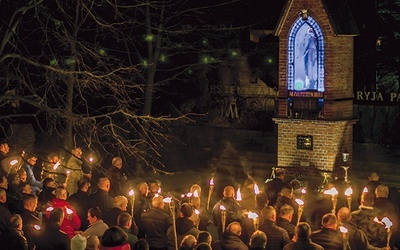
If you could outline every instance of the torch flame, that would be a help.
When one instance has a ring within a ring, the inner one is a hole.
[[[324,194],[328,194],[333,196],[338,194],[338,192],[336,188],[334,187],[328,190],[326,190],[325,189]]]
[[[58,162],[54,164],[53,169],[54,170],[56,170],[60,164],[59,160]]]
[[[10,163],[10,165],[14,165],[18,163],[18,160],[12,160]]]
[[[172,201],[172,197],[167,197],[162,200],[166,203],[171,203]]]
[[[41,230],[41,227],[40,226],[35,224],[33,227],[37,230],[39,230],[37,231]]]
[[[210,182],[209,183],[210,186],[214,186],[214,178],[211,178]]]
[[[258,214],[256,213],[252,213],[254,212],[249,211],[248,216],[249,220],[250,219],[256,220],[254,219],[258,218]]]
[[[92,163],[94,160],[94,158],[93,157],[89,157],[88,161]]]
[[[302,188],[301,191],[302,194],[306,194],[307,190],[306,192],[306,188]]]
[[[304,205],[304,201],[300,199],[295,199],[295,202],[300,206]]]
[[[67,170],[66,173],[68,176],[70,174],[70,170]]]
[[[382,221],[385,225],[386,230],[387,229],[391,229],[390,228],[393,224],[388,217],[384,217],[382,220]]]
[[[197,209],[194,210],[194,211],[196,215],[199,215],[200,213],[201,212]]]
[[[260,194],[260,191],[258,186],[255,182],[254,187],[254,194],[256,195]]]
[[[380,221],[379,220],[376,216],[373,220],[375,222],[380,224],[384,224]]]
[[[157,193],[161,194],[162,192],[161,188],[158,188]]]
[[[199,197],[198,192],[197,190],[194,190],[193,195],[193,197]]]
[[[342,226],[339,227],[341,233],[348,233],[348,229]]]
[[[226,210],[225,206],[221,205],[220,204],[220,208],[219,206],[220,210],[224,210],[225,211]]]
[[[46,211],[49,212],[53,211],[54,209],[54,208],[50,206],[51,207],[46,208]]]
[[[131,189],[128,194],[129,196],[133,196],[134,195],[134,191],[135,190]]]
[[[239,187],[236,194],[236,199],[237,201],[241,201],[242,199],[240,189]]]
[[[192,197],[193,193],[189,192],[185,195],[189,198]]]
[[[364,187],[363,192],[364,193],[368,193],[369,191],[367,187]]]
[[[353,191],[351,187],[350,187],[346,189],[345,194],[347,196],[351,196],[353,193]]]
[[[67,208],[66,209],[66,213],[69,215],[73,214],[73,211],[71,209]]]

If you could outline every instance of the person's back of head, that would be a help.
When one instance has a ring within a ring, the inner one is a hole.
[[[289,216],[294,214],[294,208],[288,204],[284,204],[284,206],[283,204],[279,210],[280,217],[287,218]]]
[[[61,185],[60,187],[58,187],[54,190],[54,194],[56,198],[64,200],[66,200],[68,195],[66,188],[62,187]]]
[[[32,194],[26,194],[22,196],[23,200],[23,204],[24,208],[30,211],[35,210],[38,203],[38,197],[36,195]]]
[[[60,208],[54,208],[50,213],[49,220],[58,224],[61,225],[63,221],[64,217],[64,211]]]
[[[132,217],[129,213],[125,212],[123,212],[118,215],[117,220],[118,226],[129,229],[131,227],[132,223]]]
[[[149,250],[149,246],[146,240],[144,239],[139,239],[133,246],[132,250]]]
[[[385,185],[378,185],[376,189],[375,190],[375,194],[376,198],[387,198],[389,194],[389,188]]]
[[[334,229],[336,230],[338,224],[336,215],[332,213],[327,213],[329,214],[325,214],[322,218],[321,223],[324,228]]]
[[[165,204],[163,200],[163,197],[161,196],[154,196],[152,200],[152,207],[159,208],[163,209]]]
[[[185,250],[189,250],[194,249],[197,244],[197,238],[192,235],[186,235],[182,240],[179,249]]]
[[[82,178],[78,180],[77,183],[78,190],[80,190],[86,192],[87,192],[88,188],[90,187],[90,183],[88,179],[86,178]]]
[[[125,196],[119,195],[114,197],[114,207],[121,208],[119,209],[126,210],[127,204],[128,204],[128,200]]]
[[[226,186],[223,191],[223,195],[224,197],[233,198],[235,194],[235,189],[231,186]]]
[[[370,173],[368,179],[370,181],[379,181],[379,175],[375,172],[374,171]]]
[[[85,250],[87,246],[87,241],[86,237],[85,237],[80,234],[76,234],[75,236],[71,238],[71,250]]]
[[[350,210],[346,207],[342,207],[342,209],[341,207],[337,213],[337,217],[338,221],[350,221],[351,219],[351,214]]]
[[[278,178],[279,178],[283,180],[285,175],[284,169],[280,168],[277,168],[275,171],[275,177]]]
[[[263,192],[260,192],[260,193],[256,195],[256,199],[257,207],[261,207],[262,208],[268,205],[269,204],[269,200],[267,194]]]
[[[197,236],[198,245],[200,243],[201,243],[205,242],[203,243],[211,244],[212,242],[212,235],[207,231],[200,231]]]
[[[92,235],[87,238],[87,243],[86,250],[98,250],[100,247],[100,241],[98,237],[94,235]]]
[[[240,236],[242,232],[242,228],[239,222],[233,222],[229,224],[226,230],[228,233],[238,236]]]
[[[199,243],[195,248],[195,250],[212,250],[212,249],[211,245],[203,242],[201,243]]]
[[[281,195],[286,197],[291,198],[293,197],[293,186],[292,186],[289,184],[285,184],[280,192]]]
[[[305,222],[301,222],[296,226],[295,230],[295,234],[297,239],[308,239],[311,233],[311,228],[309,224]]]
[[[7,225],[10,228],[22,230],[23,225],[23,221],[20,215],[18,214],[13,214],[9,219]]]
[[[251,235],[249,244],[252,249],[265,249],[265,248],[267,244],[267,237],[265,233],[259,230],[257,230]]]
[[[55,182],[53,178],[48,177],[42,180],[43,186],[44,187],[53,188],[57,187],[56,186]]]
[[[371,193],[367,192],[368,193],[363,193],[361,196],[361,204],[364,206],[372,207],[374,203],[375,199],[375,195]]]
[[[269,220],[276,221],[276,211],[274,207],[270,206],[268,206],[264,207],[261,211],[261,215],[264,220]]]
[[[193,206],[191,204],[187,203],[183,203],[180,207],[180,211],[183,216],[183,217],[188,218],[192,216],[193,214]]]
[[[120,228],[121,227],[114,226],[112,227],[111,227],[105,231],[101,239],[101,246],[111,247],[116,246],[120,246],[126,244],[128,241],[128,237],[127,233]]]

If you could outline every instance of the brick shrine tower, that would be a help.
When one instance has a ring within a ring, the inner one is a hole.
[[[277,116],[274,120],[278,128],[277,166],[290,169],[318,170],[324,172],[330,172],[344,164],[352,167],[353,137],[353,125],[357,122],[353,117],[353,69],[354,39],[359,33],[349,8],[345,0],[287,0],[286,4],[274,32],[279,38],[279,73],[278,112]],[[343,163],[342,154],[345,150],[350,154],[347,162]]]

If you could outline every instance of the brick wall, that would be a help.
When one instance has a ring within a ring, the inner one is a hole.
[[[291,119],[284,119],[276,118],[275,121],[278,125],[278,145],[277,149],[278,159],[277,165],[281,167],[304,167],[309,164],[309,167],[325,171],[330,171],[343,165],[342,154],[346,149],[352,156],[352,135],[354,120],[330,121]],[[313,140],[313,150],[297,149],[297,135],[305,135],[312,136]],[[352,165],[352,157],[349,158],[348,165]]]

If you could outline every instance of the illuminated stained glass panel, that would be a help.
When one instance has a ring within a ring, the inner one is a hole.
[[[292,26],[289,36],[288,49],[288,91],[313,91],[324,92],[324,41],[322,32],[317,22],[310,16],[309,16],[307,20],[303,20],[300,16]]]

